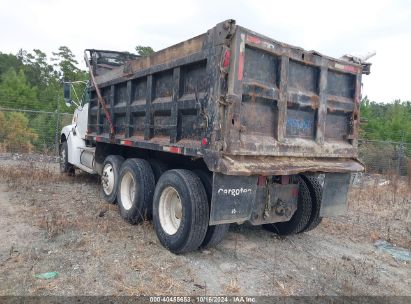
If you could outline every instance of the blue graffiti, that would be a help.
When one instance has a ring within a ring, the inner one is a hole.
[[[287,122],[286,126],[289,130],[290,129],[309,130],[313,128],[313,121],[308,119],[304,119],[304,120],[292,118],[287,118]]]

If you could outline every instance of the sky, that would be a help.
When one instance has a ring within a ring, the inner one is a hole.
[[[345,54],[362,55],[375,50],[377,55],[371,59],[371,74],[363,77],[363,95],[377,102],[391,102],[396,99],[411,100],[411,61],[407,59],[411,53],[411,1],[365,0],[324,1],[320,0],[298,1],[293,0],[271,1],[256,0],[252,1],[195,0],[143,1],[120,0],[114,1],[101,0],[97,1],[29,0],[1,0],[0,21],[0,52],[16,54],[20,48],[28,51],[40,49],[49,55],[63,45],[68,46],[75,54],[81,68],[85,69],[83,51],[87,48],[104,49],[133,52],[136,45],[147,45],[159,50],[203,33],[225,19],[234,19],[240,25],[277,40],[337,58]]]

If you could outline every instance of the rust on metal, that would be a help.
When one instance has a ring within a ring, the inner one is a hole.
[[[313,158],[291,157],[241,156],[224,155],[219,158],[213,159],[213,163],[207,159],[208,164],[212,169],[227,175],[242,175],[246,176],[257,175],[269,176],[274,175],[291,175],[303,172],[337,172],[342,173],[363,171],[364,167],[361,163],[353,159],[335,158]]]
[[[201,52],[203,44],[207,34],[203,34],[175,45],[160,51],[156,52],[149,56],[140,58],[132,61],[128,64],[126,73],[124,73],[124,67],[120,66],[107,73],[97,77],[96,78],[97,83],[100,84],[129,75],[142,70],[149,69],[155,66],[165,64],[180,58],[183,58],[192,55],[196,53]]]
[[[114,138],[115,134],[114,126],[109,111],[108,111],[106,103],[102,95],[95,78],[93,70],[90,64],[90,62],[88,58],[87,51],[85,51],[84,54],[86,63],[89,70],[90,77],[96,93],[98,98],[98,100],[101,106],[102,107],[108,122],[109,122],[110,132],[110,137]]]
[[[362,170],[362,165],[358,161],[357,143],[359,118],[359,104],[361,97],[361,75],[365,66],[357,62],[328,57],[314,51],[308,51],[280,42],[237,25],[234,20],[228,20],[217,25],[203,34],[155,53],[148,57],[132,59],[110,69],[92,79],[95,89],[91,94],[88,139],[94,140],[98,137],[102,140],[116,131],[115,140],[124,145],[169,152],[195,157],[203,157],[210,170],[227,174],[252,175],[293,174],[306,171],[333,172],[353,172]],[[106,114],[105,118],[100,114],[99,103]],[[109,101],[110,107],[106,107],[105,100]]]

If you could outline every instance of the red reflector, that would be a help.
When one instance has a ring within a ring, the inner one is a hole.
[[[260,44],[261,42],[261,40],[257,37],[252,36],[248,35],[247,36],[247,41],[255,44]]]
[[[238,80],[240,80],[240,82],[243,78],[244,60],[244,52],[240,52],[239,56],[239,60],[238,75]]]
[[[170,152],[173,153],[179,153],[177,154],[181,153],[181,148],[177,147],[170,147]]]
[[[226,68],[229,66],[230,62],[231,52],[230,50],[226,50],[224,56],[223,67]]]
[[[345,70],[353,73],[357,73],[358,71],[359,70],[355,67],[351,66],[349,66],[348,65],[344,67]]]
[[[182,150],[182,148],[178,147],[172,147],[174,146],[168,147],[170,146],[164,146],[163,149],[163,151],[179,154],[181,154]]]
[[[202,143],[201,141],[202,146],[206,146],[208,142],[207,139],[208,138],[202,138]]]
[[[124,139],[123,144],[127,146],[132,146],[133,144],[134,143],[130,140],[125,140]]]
[[[258,181],[257,185],[260,186],[265,186],[266,184],[266,176],[260,176],[258,177]]]

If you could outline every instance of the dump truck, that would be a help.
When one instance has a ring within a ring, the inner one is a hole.
[[[121,217],[132,224],[151,219],[159,240],[164,247],[177,254],[214,246],[221,242],[231,223],[261,225],[268,231],[282,235],[290,235],[308,231],[318,226],[323,217],[333,217],[346,213],[351,174],[365,169],[358,159],[359,108],[361,97],[361,76],[370,72],[370,64],[350,57],[333,58],[274,40],[240,26],[232,19],[218,24],[203,34],[144,57],[119,52],[89,49],[84,52],[90,76],[83,100],[77,102],[72,124],[64,127],[61,132],[60,165],[61,172],[71,174],[77,169],[101,176],[101,194],[108,203],[117,203]],[[65,83],[64,94],[67,103],[72,105],[72,83]]]

